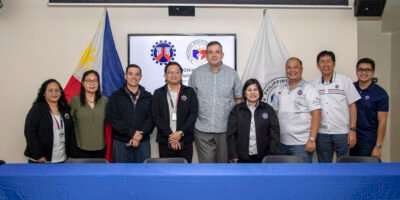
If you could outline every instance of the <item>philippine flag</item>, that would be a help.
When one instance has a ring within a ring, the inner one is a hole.
[[[117,52],[115,46],[111,29],[107,10],[105,10],[96,32],[81,58],[79,63],[73,74],[70,78],[64,90],[65,95],[68,101],[80,92],[80,84],[83,73],[89,70],[95,70],[99,73],[101,81],[100,81],[102,88],[102,94],[108,97],[115,91],[124,85],[125,82],[123,69]],[[112,141],[111,128],[108,123],[106,126],[105,134],[107,146],[106,159],[112,162]]]

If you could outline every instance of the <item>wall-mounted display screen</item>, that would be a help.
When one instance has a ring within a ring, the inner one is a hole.
[[[192,70],[199,66],[207,63],[206,56],[206,47],[209,41],[217,41],[222,44],[224,54],[223,63],[235,69],[236,69],[236,34],[193,34],[189,35],[167,34],[128,34],[128,64],[138,64],[142,69],[142,75],[143,75],[141,83],[147,90],[151,92],[165,84],[164,73],[164,69],[166,64],[171,61],[179,62],[183,69],[183,84],[187,85]]]

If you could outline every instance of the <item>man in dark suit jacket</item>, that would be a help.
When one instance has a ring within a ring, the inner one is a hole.
[[[157,135],[157,141],[159,145],[159,154],[161,158],[166,157],[183,157],[190,163],[192,159],[193,151],[193,140],[194,142],[193,132],[194,124],[198,114],[198,99],[193,89],[182,84],[182,74],[183,70],[179,63],[171,62],[166,65],[165,70],[165,77],[167,84],[159,88],[155,91],[153,96],[152,111],[153,119],[158,130]]]

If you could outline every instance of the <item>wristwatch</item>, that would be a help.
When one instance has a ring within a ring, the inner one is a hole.
[[[380,149],[383,147],[383,144],[376,144],[376,147]]]
[[[352,127],[351,126],[350,131],[352,131],[356,132],[356,127]]]
[[[315,142],[316,138],[312,136],[310,138],[309,136],[309,141],[314,142]]]

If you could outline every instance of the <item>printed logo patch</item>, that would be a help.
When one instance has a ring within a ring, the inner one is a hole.
[[[320,104],[321,104],[321,99],[317,97],[313,100],[313,104],[317,105]]]
[[[186,95],[182,95],[181,98],[182,101],[186,101],[187,100],[187,96]]]

